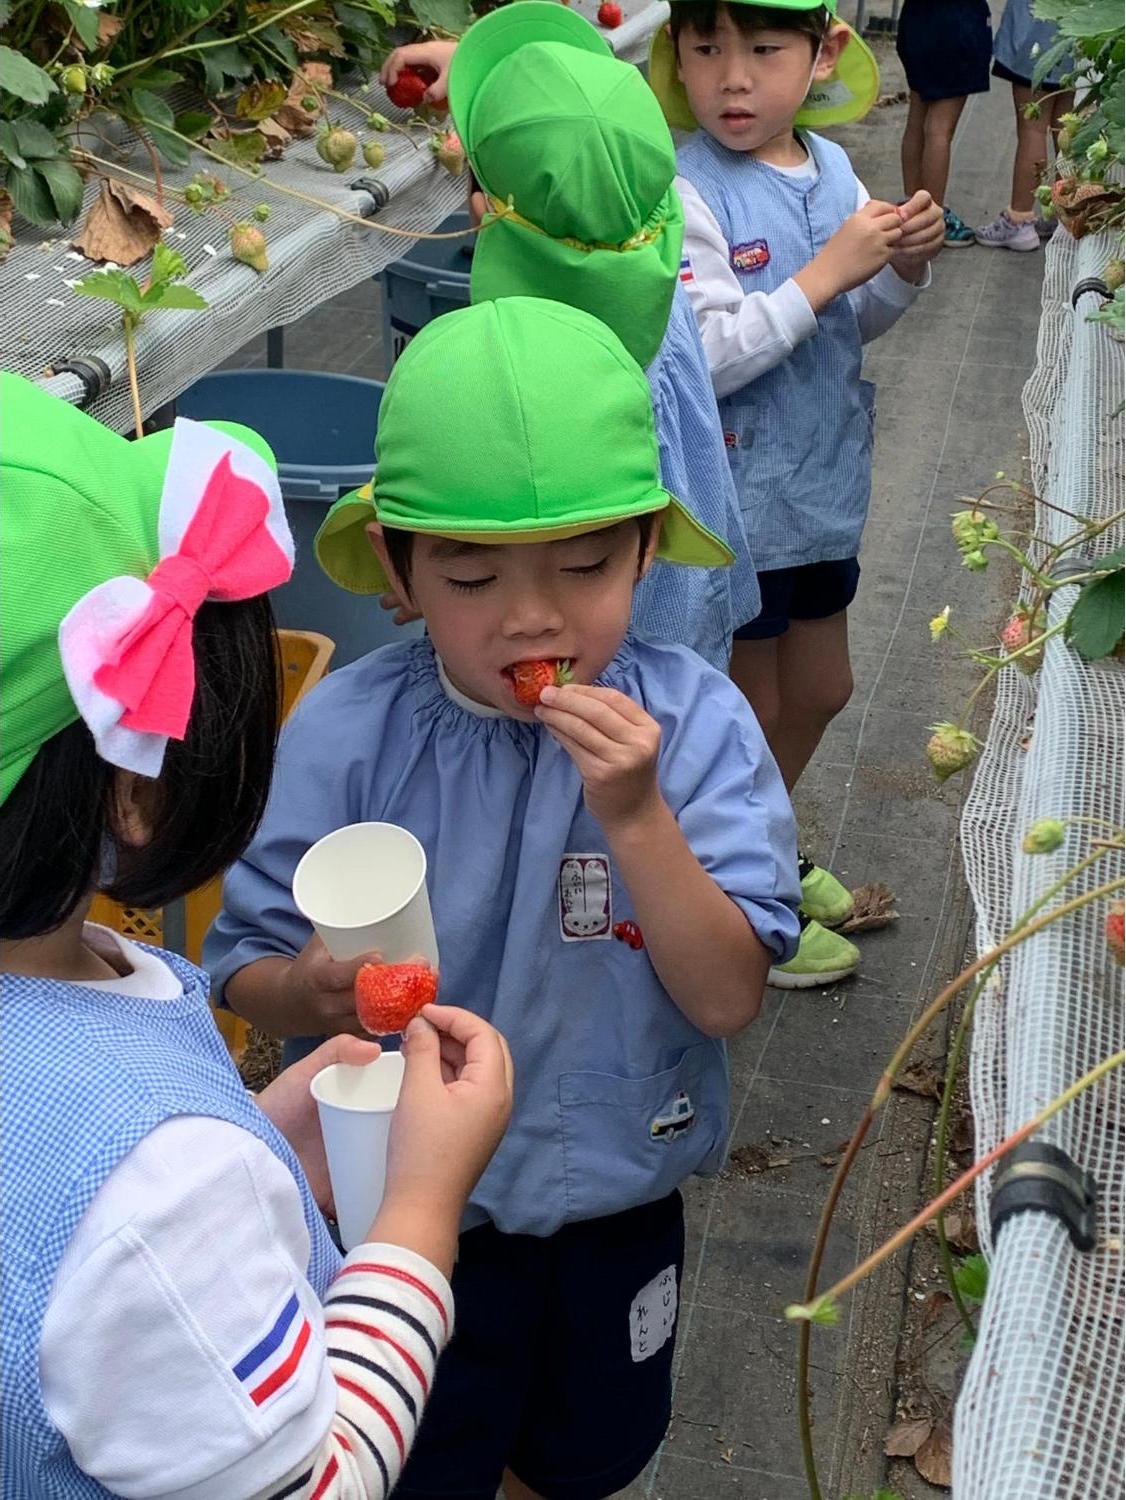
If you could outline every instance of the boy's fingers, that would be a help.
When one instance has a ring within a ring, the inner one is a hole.
[[[616,747],[624,743],[621,739],[608,735],[601,728],[578,715],[563,712],[540,705],[536,710],[536,718],[549,729],[580,748],[604,764],[610,763]]]
[[[573,697],[580,697],[591,701],[609,704],[624,718],[638,725],[650,723],[650,717],[643,707],[627,695],[617,690],[594,684],[571,683],[562,688],[554,688],[547,690],[553,694],[560,693],[566,695],[554,700],[557,705],[564,705]]]

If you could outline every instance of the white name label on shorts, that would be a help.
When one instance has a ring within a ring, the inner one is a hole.
[[[630,1311],[631,1356],[634,1362],[640,1362],[652,1356],[673,1336],[676,1322],[678,1301],[676,1266],[671,1264],[637,1293]]]

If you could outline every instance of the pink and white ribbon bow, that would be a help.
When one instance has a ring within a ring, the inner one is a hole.
[[[158,534],[161,559],[145,581],[124,574],[97,586],[76,603],[60,625],[59,640],[64,671],[76,706],[92,731],[100,756],[112,764],[148,776],[159,775],[168,738],[185,737],[195,692],[193,620],[203,602],[246,600],[285,582],[293,572],[294,550],[277,480],[270,466],[244,443],[203,424],[179,418],[175,426],[161,498]]]

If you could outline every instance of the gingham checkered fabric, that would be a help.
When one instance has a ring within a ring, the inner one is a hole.
[[[0,1204],[4,1235],[2,1286],[3,1367],[2,1387],[3,1500],[104,1496],[110,1493],[79,1470],[42,1404],[38,1375],[39,1339],[52,1284],[69,1239],[101,1185],[130,1150],[161,1122],[177,1114],[205,1115],[234,1123],[262,1140],[291,1170],[301,1192],[311,1248],[307,1277],[321,1297],[341,1262],[291,1149],[247,1094],[219,1036],[207,1006],[208,981],[200,971],[175,955],[160,953],[183,983],[183,998],[168,1002],[93,991],[77,985],[8,975],[0,976],[0,1029],[4,1074],[0,1114],[4,1159]],[[144,1338],[144,1329],[122,1329],[121,1345],[106,1356],[129,1358],[129,1340]]]
[[[730,546],[736,557],[731,568],[709,570],[657,562],[634,593],[633,626],[638,634],[656,641],[689,646],[724,675],[728,671],[733,630],[753,619],[760,610],[758,578],[745,533],[742,513],[728,461],[707,359],[686,293],[677,284],[665,338],[648,372],[654,407],[662,484],[689,508],[701,522]]]

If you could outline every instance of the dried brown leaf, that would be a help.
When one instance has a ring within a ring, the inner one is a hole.
[[[6,258],[14,242],[11,227],[13,208],[11,197],[5,189],[0,188],[0,261]]]
[[[973,1119],[970,1111],[965,1110],[957,1118],[950,1133],[950,1147],[956,1153],[973,1152],[975,1145],[975,1135]]]
[[[928,1294],[922,1306],[922,1326],[924,1330],[933,1326],[940,1318],[946,1307],[952,1303],[952,1299],[948,1293],[936,1290]]]
[[[163,230],[173,224],[173,216],[151,196],[115,179],[103,180],[98,196],[94,199],[81,230],[72,242],[73,246],[90,260],[100,262],[112,261],[121,266],[131,266],[152,252]]]
[[[259,122],[257,129],[266,141],[265,160],[275,160],[281,157],[285,148],[292,138],[291,133],[273,119],[266,119]]]
[[[889,1430],[885,1439],[884,1452],[886,1456],[901,1457],[913,1457],[930,1436],[934,1426],[932,1418],[928,1417],[902,1419],[896,1422]]]
[[[114,40],[124,25],[123,18],[104,12],[99,13],[96,49],[101,50],[109,46]]]
[[[287,90],[285,85],[277,80],[261,80],[253,83],[243,90],[236,101],[235,113],[238,118],[258,123],[271,115],[287,100]]]
[[[294,75],[284,102],[274,113],[274,120],[292,135],[304,137],[315,133],[318,119],[324,112],[323,100],[319,101],[317,108],[311,111],[304,108],[302,100],[311,95],[315,95],[318,89],[330,88],[332,84],[331,68],[327,64],[315,62],[305,62]]]
[[[898,913],[895,909],[896,896],[885,884],[877,882],[859,888],[853,893],[854,899],[853,911],[838,930],[847,933],[878,929],[889,925],[898,919]]]
[[[949,1488],[952,1480],[952,1430],[950,1422],[945,1419],[936,1425],[926,1441],[921,1444],[914,1456],[915,1467],[921,1476],[933,1485]]]
[[[901,1071],[897,1077],[893,1086],[895,1090],[933,1098],[941,1098],[941,1076],[937,1065],[924,1062],[916,1062]]]
[[[975,1253],[981,1248],[973,1215],[953,1210],[943,1216],[943,1227],[949,1244],[962,1252]]]

